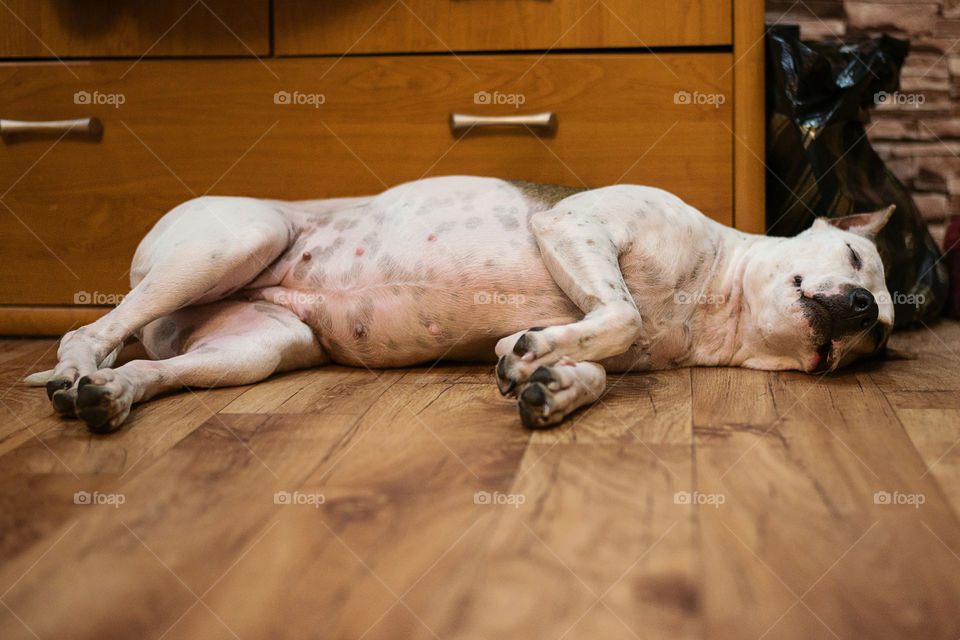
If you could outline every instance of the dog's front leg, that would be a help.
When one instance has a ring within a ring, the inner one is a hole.
[[[595,362],[625,353],[640,335],[641,317],[620,270],[619,257],[630,249],[633,229],[630,222],[604,206],[603,202],[585,195],[566,199],[553,209],[532,216],[530,224],[539,246],[543,262],[561,289],[585,314],[580,321],[566,325],[534,328],[503,338],[495,349],[500,358],[497,367],[498,388],[507,396],[519,391],[519,408],[524,424],[529,427],[542,427],[555,424],[579,407],[598,400],[605,386],[605,370]]]
[[[500,359],[497,368],[498,384],[503,394],[511,393],[541,366],[551,366],[566,356],[577,362],[594,362],[622,354],[636,341],[641,329],[641,316],[620,271],[619,256],[629,250],[631,231],[627,222],[603,210],[595,200],[587,199],[579,207],[575,197],[562,202],[555,209],[532,215],[530,224],[539,246],[542,260],[559,287],[585,314],[580,321],[566,325],[534,328],[503,338],[495,348]]]

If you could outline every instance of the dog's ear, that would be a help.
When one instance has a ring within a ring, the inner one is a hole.
[[[831,226],[872,239],[885,227],[897,205],[891,205],[884,209],[869,213],[862,213],[836,218],[817,218],[812,227],[822,229]]]

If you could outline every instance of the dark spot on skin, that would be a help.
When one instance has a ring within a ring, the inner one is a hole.
[[[326,226],[330,224],[332,217],[327,214],[322,215],[315,215],[308,218],[309,222],[313,223],[317,228],[321,228]]]
[[[541,204],[545,210],[554,206],[563,199],[586,190],[586,188],[556,185],[513,180],[506,181],[514,187],[519,190],[526,199]]]
[[[155,340],[160,341],[166,341],[176,332],[176,325],[174,321],[168,319],[163,321],[160,326],[156,331],[154,335]]]
[[[456,224],[454,221],[445,221],[438,226],[436,230],[436,234],[442,234],[455,228]]]
[[[590,239],[586,239],[586,244],[590,246],[594,246],[595,244],[594,240]]]
[[[474,216],[467,219],[464,226],[468,229],[474,229],[479,227],[483,221],[481,217]]]
[[[362,242],[368,248],[369,257],[373,258],[379,250],[380,244],[377,232],[373,231],[363,237]]]
[[[341,232],[356,227],[359,222],[356,218],[352,219],[345,218],[337,221],[334,225],[334,229]]]

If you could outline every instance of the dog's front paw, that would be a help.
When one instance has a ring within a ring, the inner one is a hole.
[[[76,391],[76,415],[85,422],[92,433],[105,434],[117,430],[129,414],[132,403],[132,387],[120,376],[109,370],[101,370],[90,376],[85,376],[80,379]]]
[[[528,379],[539,367],[555,363],[558,357],[554,353],[554,345],[545,331],[546,327],[533,327],[520,335],[513,344],[512,349],[507,342],[509,350],[500,357],[496,370],[498,388],[503,396],[514,397],[517,387],[525,383]],[[505,338],[503,343],[511,338]]]
[[[605,386],[605,373],[601,366],[591,363],[577,363],[565,357],[554,366],[540,366],[530,375],[520,391],[518,399],[518,409],[523,425],[528,428],[537,429],[549,427],[557,424],[580,407],[597,401]]]

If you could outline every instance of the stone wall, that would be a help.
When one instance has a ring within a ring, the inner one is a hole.
[[[960,110],[953,99],[960,95],[960,0],[922,0],[915,2],[888,0],[767,0],[766,24],[799,24],[803,39],[831,39],[854,40],[884,33],[911,41],[911,50],[902,70],[900,94],[889,97],[873,111],[869,136],[875,148],[890,168],[908,187],[938,241],[942,241],[943,224],[960,211]]]

